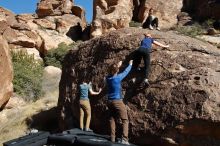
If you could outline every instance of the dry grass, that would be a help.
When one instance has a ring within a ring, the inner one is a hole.
[[[17,138],[26,134],[29,130],[26,120],[34,115],[35,115],[41,112],[52,108],[56,106],[57,104],[57,99],[48,98],[46,99],[41,99],[33,103],[27,103],[26,105],[19,107],[15,107],[17,108],[3,110],[0,114],[0,134],[1,132],[0,141],[0,146],[2,146],[4,142],[12,139]]]

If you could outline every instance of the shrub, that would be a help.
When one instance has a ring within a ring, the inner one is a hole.
[[[213,24],[214,20],[212,19],[207,19],[207,20],[200,23],[197,22],[191,25],[183,26],[178,26],[173,29],[175,30],[182,34],[189,36],[194,37],[198,35],[205,34],[203,33],[207,32],[207,29],[211,28]]]
[[[27,52],[22,51],[14,52],[12,50],[12,58],[14,73],[14,77],[13,81],[14,89],[15,93],[16,93],[21,96],[27,101],[34,101],[39,98],[42,94],[41,85],[43,73],[43,66],[42,62],[34,60],[34,56],[32,55],[28,55]]]
[[[194,37],[203,33],[204,33],[204,28],[200,25],[197,23],[195,24],[194,24],[191,26],[178,26],[174,29],[177,31],[182,34],[189,36]]]
[[[58,48],[49,50],[45,57],[44,56],[44,60],[45,66],[51,66],[49,65],[54,66],[60,68],[62,67],[62,63],[65,56],[70,49],[78,43],[74,43],[70,45],[66,45],[65,43],[60,43],[58,46]]]

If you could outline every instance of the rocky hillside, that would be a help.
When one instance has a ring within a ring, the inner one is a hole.
[[[0,49],[1,47],[0,54],[1,55],[0,62],[0,68],[2,72],[0,79],[0,84],[3,86],[0,90],[0,109],[7,103],[13,92],[12,81],[13,76],[12,71],[11,57],[9,52],[9,50],[16,51],[22,50],[23,51],[27,51],[28,54],[34,54],[35,59],[43,60],[39,55],[45,55],[49,49],[57,48],[59,44],[63,42],[67,44],[70,44],[79,39],[81,39],[81,35],[83,30],[86,26],[85,13],[84,9],[78,6],[75,6],[72,0],[60,1],[62,0],[40,0],[36,10],[36,14],[21,14],[17,15],[10,11],[4,8],[0,7]]]
[[[154,38],[159,41],[170,45],[170,49],[154,48],[151,54],[152,58],[151,65],[150,81],[151,85],[147,88],[142,88],[140,83],[143,73],[133,71],[123,82],[123,89],[124,101],[127,106],[130,123],[130,139],[135,143],[141,145],[152,144],[159,145],[164,145],[169,143],[169,145],[190,146],[218,146],[220,139],[219,134],[220,114],[219,106],[220,102],[220,81],[220,50],[213,46],[198,40],[189,37],[178,35],[174,32],[165,32],[151,31]],[[71,51],[66,56],[60,83],[60,93],[58,105],[60,112],[60,128],[67,128],[73,126],[71,116],[72,110],[76,119],[78,116],[78,95],[77,88],[83,72],[87,72],[87,79],[92,81],[95,91],[100,87],[104,87],[104,82],[103,80],[106,75],[109,64],[116,63],[120,60],[124,60],[122,69],[126,67],[129,60],[133,58],[133,52],[139,45],[143,35],[147,30],[133,28],[129,28],[111,32],[101,37],[95,38],[80,45],[78,51]],[[102,133],[107,133],[109,129],[105,126],[109,124],[107,120],[106,89],[97,97],[91,97],[92,115],[92,128],[96,131]],[[137,81],[134,85],[130,80],[135,77]]]
[[[112,30],[120,29],[121,28],[128,27],[131,20],[142,23],[146,20],[150,8],[153,8],[155,13],[154,15],[158,17],[159,21],[159,26],[163,29],[168,29],[173,27],[180,21],[184,21],[184,25],[192,17],[197,20],[203,19],[214,19],[218,20],[220,17],[220,4],[219,0],[168,0],[165,2],[162,0],[94,0],[93,7],[93,19],[91,27],[91,37],[99,36],[103,34]],[[188,12],[183,14],[182,12]],[[187,13],[190,13],[189,17]]]
[[[74,6],[71,0],[65,1],[56,0],[52,1],[43,0],[39,2],[36,10],[36,14],[24,14],[16,15],[12,12],[3,8],[0,8],[1,13],[0,18],[1,16],[0,22],[2,27],[0,32],[7,41],[11,49],[22,50],[27,50],[30,54],[35,53],[39,58],[39,52],[45,54],[49,50],[57,47],[59,43],[64,42],[67,44],[71,44],[75,40],[80,39],[79,36],[80,36],[79,31],[84,29],[86,25],[85,12],[82,8],[78,6]]]

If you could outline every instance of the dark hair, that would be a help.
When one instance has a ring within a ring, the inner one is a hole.
[[[108,72],[111,76],[112,75],[116,74],[119,70],[119,68],[117,64],[113,64],[109,66],[111,67],[108,68]]]
[[[79,74],[80,79],[80,83],[87,82],[88,82],[88,74],[86,69],[82,69],[80,75]]]
[[[149,14],[153,14],[154,10],[155,9],[151,8],[149,10]]]

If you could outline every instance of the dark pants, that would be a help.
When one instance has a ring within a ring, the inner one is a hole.
[[[148,16],[146,20],[143,24],[143,28],[149,28],[150,24],[152,26],[158,27],[159,21],[158,23],[158,18],[156,17],[155,16],[154,20],[152,16]]]
[[[143,57],[144,63],[144,78],[148,78],[149,73],[150,69],[150,51],[149,53],[148,49],[140,47],[140,48],[137,49],[135,53],[134,59],[135,63],[134,68],[137,68],[141,62],[141,61]]]
[[[123,140],[128,141],[128,128],[129,124],[128,119],[127,110],[125,105],[122,100],[112,100],[114,101],[109,101],[108,106],[110,113],[110,118],[109,122],[110,120],[111,136],[111,141],[114,142],[115,142],[116,134],[115,136],[116,130],[116,126],[115,121],[118,121],[120,118],[122,122],[122,139],[125,139]]]

